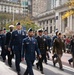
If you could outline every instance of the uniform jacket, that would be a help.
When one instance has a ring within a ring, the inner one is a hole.
[[[9,33],[6,33],[6,38],[5,45],[9,45],[11,38],[12,33],[11,32],[7,32]]]
[[[50,48],[51,46],[51,38],[47,35],[45,36],[44,34],[44,36],[47,40],[48,47]]]
[[[37,40],[34,38],[33,37],[31,41],[29,38],[30,37],[28,37],[24,39],[22,43],[22,56],[23,58],[25,53],[25,59],[28,60],[35,60],[35,50],[39,56],[40,52],[38,46]]]
[[[47,39],[43,36],[42,37],[38,36],[36,37],[38,44],[38,46],[40,50],[41,54],[46,54],[46,51],[48,51],[47,47],[48,47]]]
[[[60,54],[64,53],[63,52],[62,50],[66,51],[65,50],[65,44],[64,43],[60,38],[56,38],[54,41],[53,46],[53,53]]]
[[[5,44],[5,35],[1,34],[0,35],[0,46],[2,46],[2,48]]]
[[[22,42],[25,37],[26,37],[26,33],[25,32],[21,30],[21,34],[19,34],[17,30],[13,31],[12,33],[10,42],[9,47],[12,47],[13,50],[20,50],[22,46]]]

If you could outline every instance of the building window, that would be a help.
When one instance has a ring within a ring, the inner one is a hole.
[[[52,23],[52,20],[50,20],[50,23]]]
[[[54,25],[54,33],[56,29],[56,28]]]
[[[66,29],[67,26],[67,18],[65,18],[64,23]]]
[[[1,4],[0,6],[0,12],[1,10]]]
[[[45,23],[45,21],[43,21],[43,26]]]
[[[41,23],[40,21],[40,25],[41,27]]]
[[[3,11],[6,12],[6,6],[3,6]]]
[[[52,25],[50,28],[50,33],[52,33]]]
[[[3,11],[3,6],[1,6],[1,11]]]
[[[58,20],[58,16],[56,16],[55,19]]]
[[[48,25],[48,20],[46,21],[47,23]]]

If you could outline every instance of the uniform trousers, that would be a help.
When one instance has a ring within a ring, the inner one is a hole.
[[[20,68],[21,56],[21,51],[19,50],[17,51],[15,51],[15,61],[16,71],[19,72],[20,72]]]
[[[4,62],[6,59],[6,51],[4,47],[2,47],[2,50],[1,55]]]
[[[54,60],[55,65],[56,63],[60,63],[59,64],[60,69],[62,69],[62,63],[61,59],[62,55],[61,54],[57,54],[57,56],[56,60]]]
[[[47,54],[42,54],[42,58],[39,58],[37,65],[40,69],[40,71],[43,71],[43,66],[42,63],[44,59],[45,63],[47,62],[46,55]]]
[[[13,65],[12,64],[12,59],[14,56],[13,51],[7,51],[8,61],[9,66]]]
[[[27,74],[31,75],[34,75],[33,71],[32,66],[34,60],[26,60],[27,66],[27,68],[24,74],[25,75],[29,75]]]

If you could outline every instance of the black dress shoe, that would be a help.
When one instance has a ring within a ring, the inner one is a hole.
[[[54,61],[53,64],[54,68],[56,65],[56,63]]]
[[[27,75],[25,73],[22,75]]]
[[[24,72],[24,74],[22,75],[28,75],[28,73]]]
[[[12,65],[9,65],[9,67],[12,67]]]
[[[70,66],[71,64],[71,62],[69,61]]]
[[[62,71],[64,71],[64,69],[62,68],[58,68]]]
[[[17,72],[17,75],[21,75],[20,72]]]
[[[39,68],[38,63],[36,63],[36,66],[38,70]]]
[[[48,65],[47,61],[45,64]]]
[[[50,60],[50,58],[47,59]]]
[[[4,63],[6,60],[3,60]]]
[[[42,72],[41,70],[41,74],[44,74],[43,70]]]

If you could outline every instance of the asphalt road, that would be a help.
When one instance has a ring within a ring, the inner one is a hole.
[[[56,65],[57,67],[53,67],[53,64],[51,60],[48,60],[48,65],[44,64],[43,63],[44,68],[44,72],[45,74],[44,75],[74,75],[74,68],[71,67],[73,66],[69,66],[67,60],[72,56],[69,54],[64,54],[62,58],[63,63],[64,71],[60,71],[58,67],[58,64]],[[15,62],[13,58],[13,65],[12,68],[8,67],[7,60],[6,63],[2,62],[1,57],[0,59],[0,75],[17,75],[17,74],[15,70],[15,63],[14,62]],[[23,62],[20,64],[21,68],[21,75],[23,75],[24,72],[26,68],[26,66],[25,62]],[[33,67],[34,75],[41,75],[43,74],[39,73],[41,72],[36,69],[36,66]],[[50,58],[52,55],[53,54],[50,54]],[[35,60],[35,62],[34,65],[36,62]]]

